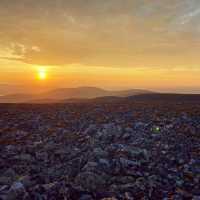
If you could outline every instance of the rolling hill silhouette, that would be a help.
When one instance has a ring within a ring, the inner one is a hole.
[[[62,102],[75,101],[87,99],[91,99],[105,97],[125,97],[143,94],[148,94],[153,92],[146,90],[135,89],[129,90],[113,91],[105,90],[100,88],[92,87],[79,87],[77,88],[65,88],[57,89],[35,95],[36,94],[25,94],[23,93],[0,96],[0,103],[23,103],[27,102],[34,103],[51,103]]]

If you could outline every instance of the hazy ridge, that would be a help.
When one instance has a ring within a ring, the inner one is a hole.
[[[0,103],[24,103],[28,102],[33,103],[40,103],[63,102],[71,100],[75,101],[78,100],[91,99],[105,97],[125,97],[142,94],[146,94],[153,93],[152,91],[136,89],[129,90],[113,91],[105,90],[100,88],[92,87],[79,87],[77,88],[65,88],[57,89],[42,93],[35,95],[37,94],[29,94],[23,93],[4,95],[5,96],[0,96]]]

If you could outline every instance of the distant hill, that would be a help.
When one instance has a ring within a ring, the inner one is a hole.
[[[77,88],[64,88],[52,90],[47,92],[38,94],[39,95],[27,94],[17,94],[0,96],[0,103],[27,103],[25,102],[32,103],[50,103],[76,101],[82,101],[86,99],[91,99],[103,97],[126,97],[136,95],[153,93],[151,91],[145,90],[141,90],[137,89],[129,90],[113,91],[105,90],[100,88],[92,87],[79,87]]]
[[[131,90],[111,91],[93,87],[80,87],[78,88],[64,88],[60,89],[52,90],[48,92],[38,94],[38,95],[22,93],[20,94],[15,94],[0,96],[0,103],[33,103],[37,104],[58,103],[105,103],[103,102],[109,103],[121,101],[140,101],[149,102],[154,101],[152,102],[158,101],[175,102],[173,101],[180,102],[184,101],[189,102],[200,102],[200,94],[177,94],[157,93],[151,92],[153,91],[135,89]]]
[[[0,103],[20,103],[28,101],[34,98],[34,96],[29,94],[25,94],[21,93],[22,94],[14,94],[2,96],[0,96]]]
[[[151,91],[135,89],[130,90],[114,91],[104,90],[99,88],[93,87],[79,87],[77,88],[66,88],[53,90],[43,94],[46,97],[52,97],[55,99],[78,99],[90,99],[100,97],[112,96],[121,97],[125,97],[133,95],[143,94],[152,93]]]
[[[21,93],[24,93],[25,92],[25,88],[23,88],[23,87],[19,85],[5,84],[0,84],[0,96],[4,95],[15,94],[16,92],[17,91]]]
[[[105,90],[99,88],[91,87],[80,87],[76,88],[64,88],[52,90],[48,92],[42,94],[42,96],[46,97],[60,100],[67,99],[74,99],[78,98],[79,99],[86,98],[86,99],[98,97],[108,95],[109,92]]]
[[[130,96],[125,99],[132,100],[149,101],[168,101],[166,102],[175,101],[179,102],[186,101],[192,101],[199,102],[200,104],[200,94],[178,94],[162,93],[156,93],[152,94],[151,93],[147,94],[143,94],[134,96]]]

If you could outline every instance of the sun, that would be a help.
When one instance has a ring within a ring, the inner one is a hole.
[[[39,67],[37,76],[39,80],[43,80],[47,79],[47,72],[45,68],[40,68]]]

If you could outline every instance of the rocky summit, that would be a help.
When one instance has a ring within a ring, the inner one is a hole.
[[[185,199],[200,200],[200,107],[199,103],[175,102],[164,102],[160,101],[152,102],[125,100],[127,101],[78,103],[37,105],[25,104],[0,104],[0,200],[7,200],[79,200],[152,200],[180,200]]]

